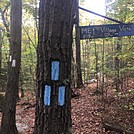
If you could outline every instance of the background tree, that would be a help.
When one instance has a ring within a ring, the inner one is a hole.
[[[121,89],[122,91],[124,83],[124,82],[128,75],[133,74],[132,72],[133,68],[132,70],[133,62],[132,64],[133,50],[133,45],[134,40],[133,35],[132,37],[128,37],[116,38],[114,40],[114,44],[116,44],[116,46],[114,46],[114,51],[115,57],[114,55],[115,63],[115,74],[116,88],[117,90]],[[117,19],[125,23],[133,23],[134,21],[134,17],[133,10],[134,4],[132,0],[124,0],[126,1],[121,0],[117,0],[111,5],[107,11],[107,15],[108,15],[113,18],[119,18]],[[128,53],[129,50],[129,55]],[[131,47],[131,51],[130,49]]]
[[[76,17],[75,21],[76,21],[75,27],[76,33],[76,40],[75,38],[76,42],[76,68],[77,66],[76,70],[77,68],[77,74],[76,83],[77,87],[79,87],[83,85],[82,79],[81,64],[81,54],[80,39],[79,24],[79,0],[76,0],[76,4],[75,11]]]
[[[23,34],[22,39],[22,51],[21,70],[21,74],[20,79],[21,77],[20,88],[23,89],[25,91],[27,91],[27,89],[31,91],[35,91],[35,87],[36,83],[35,81],[36,75],[35,70],[36,72],[36,67],[37,57],[36,59],[37,44],[38,38],[37,40],[38,23],[38,14],[37,16],[38,10],[38,1],[36,0],[24,0],[23,3],[23,17],[22,26],[23,24],[22,30]],[[25,64],[26,63],[28,64]]]
[[[4,1],[2,1],[0,6],[0,10],[1,18],[3,22],[4,26],[6,30],[6,35],[9,40],[10,34],[9,23],[8,17],[9,19],[8,14],[9,16],[8,11],[8,10],[10,6],[10,1],[8,0]],[[10,42],[11,41],[9,41],[9,42]]]
[[[19,77],[21,58],[21,30],[22,12],[22,2],[21,0],[15,1],[17,0],[11,0],[11,23],[10,40],[10,52],[8,70],[8,76],[6,92],[5,97],[5,105],[3,114],[2,119],[1,130],[1,134],[16,134],[19,132],[17,132],[15,116],[16,112],[17,95],[18,91]]]
[[[58,134],[62,133],[67,134],[72,133],[71,130],[71,74],[71,65],[72,31],[73,27],[74,7],[74,0],[63,0],[65,1],[59,0],[41,0],[40,2],[39,19],[40,17],[39,24],[39,41],[37,54],[38,58],[37,63],[37,86],[36,95],[37,99],[36,104],[36,111],[35,130],[35,134],[44,134],[53,133]],[[55,62],[58,64],[59,63],[59,68],[56,64],[56,70],[54,71],[52,67]],[[55,73],[53,72],[57,73],[57,75],[52,74]],[[57,70],[59,69],[59,73]],[[45,100],[43,103],[43,99]],[[62,103],[61,101],[62,98]]]
[[[7,64],[8,63],[4,64],[5,60],[5,53],[3,49],[4,45],[5,45],[4,42],[4,37],[8,38],[7,39],[8,44],[9,42],[9,23],[8,16],[8,12],[10,5],[9,0],[1,0],[0,3],[0,21],[1,19],[0,24],[0,34],[1,32],[0,37],[0,64],[1,62],[0,66],[1,64],[0,69],[1,67],[0,72],[1,72],[0,75],[0,91],[4,91],[6,89],[4,89],[6,84],[7,78],[6,80],[7,76],[6,74],[7,72]]]
[[[28,0],[23,0],[23,4],[22,7],[23,11],[22,30],[22,48],[21,63],[22,61],[21,68],[21,72],[20,79],[19,88],[25,92],[28,91],[34,91],[35,87],[35,75],[36,61],[36,56],[37,38],[37,31],[38,27],[37,26],[38,22],[38,18],[37,14],[38,10],[38,1]],[[2,54],[2,66],[0,78],[0,87],[2,90],[0,91],[5,91],[5,87],[7,79],[7,65],[9,54],[9,42],[10,30],[9,26],[10,22],[10,5],[11,5],[9,0],[1,0],[0,3],[0,19],[3,21],[0,21],[0,27],[2,30],[2,50],[1,48]],[[8,33],[7,31],[8,28]]]
[[[2,61],[2,30],[0,28],[0,73],[1,75],[1,71]]]

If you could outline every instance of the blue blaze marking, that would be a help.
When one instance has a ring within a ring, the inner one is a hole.
[[[59,61],[52,61],[51,70],[51,79],[54,80],[59,80]]]
[[[61,86],[59,87],[58,98],[58,104],[59,106],[63,106],[65,103],[65,86]]]
[[[45,89],[44,94],[44,103],[46,106],[50,106],[50,102],[51,94],[51,86],[45,85],[45,87],[44,91]]]

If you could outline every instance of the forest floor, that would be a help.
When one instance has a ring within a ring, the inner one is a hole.
[[[73,134],[120,134],[123,130],[122,134],[128,134],[124,132],[127,131],[131,133],[129,134],[134,134],[134,111],[132,110],[123,110],[118,108],[118,110],[116,109],[118,105],[124,104],[124,103],[123,99],[120,99],[113,98],[112,95],[109,96],[107,101],[105,101],[106,104],[102,103],[102,95],[98,94],[94,94],[95,87],[95,83],[90,85],[84,87],[86,88],[82,89],[75,89],[75,93],[79,95],[75,97],[72,100],[72,120]],[[18,102],[17,105],[17,117],[16,115],[17,123],[17,127],[19,131],[23,134],[33,134],[34,127],[35,111],[35,95],[28,92],[26,94],[25,92],[25,97]],[[2,114],[0,112],[0,123]],[[119,101],[119,100],[120,100],[120,104]]]

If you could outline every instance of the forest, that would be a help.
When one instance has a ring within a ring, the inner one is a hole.
[[[134,134],[134,0],[105,0],[105,16],[85,8],[86,0],[17,0],[0,0],[0,134],[86,134]],[[120,33],[115,33],[120,29]]]

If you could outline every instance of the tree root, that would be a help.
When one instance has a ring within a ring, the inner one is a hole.
[[[103,122],[103,129],[104,127],[106,131],[112,131],[119,132],[121,134],[134,134],[134,132],[132,132],[122,128],[123,127],[115,125],[105,122]]]

